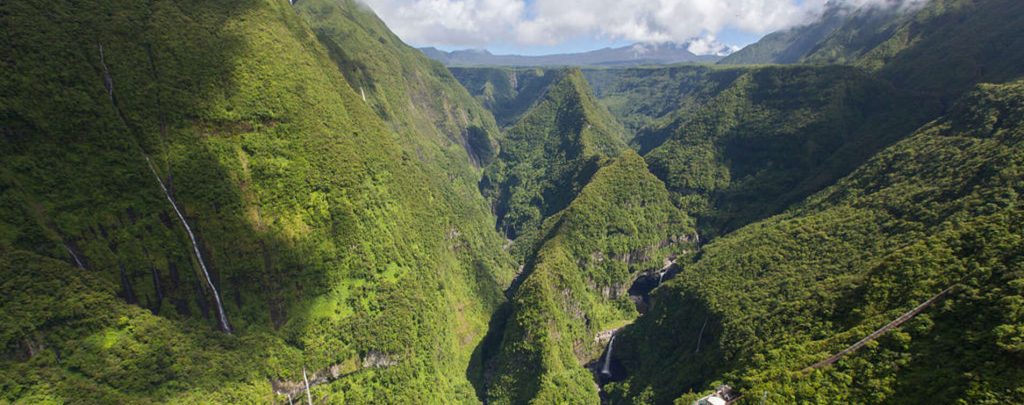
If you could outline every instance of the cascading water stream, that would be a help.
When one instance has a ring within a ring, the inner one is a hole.
[[[217,307],[220,326],[223,331],[227,333],[231,333],[231,329],[224,311],[219,294],[210,276],[198,245],[196,238],[191,229],[188,223],[160,177],[148,156],[144,156],[148,165],[158,182],[161,188],[184,227],[190,239],[194,253],[199,263],[209,287],[213,292],[215,303]]]
[[[305,385],[305,388],[307,396],[308,405],[312,405],[312,400],[309,382],[307,376],[305,367],[303,367],[303,377]]]
[[[85,269],[85,267],[83,263],[71,247],[66,244],[68,243],[64,243],[64,246],[67,251],[71,256],[77,265],[80,269]]]
[[[699,333],[695,351],[694,354],[699,353],[700,348],[703,334],[708,322],[708,318],[705,318]]]
[[[616,335],[612,335],[612,337],[610,338],[603,366],[601,370],[602,375],[611,376],[611,360],[613,347],[613,343]]]

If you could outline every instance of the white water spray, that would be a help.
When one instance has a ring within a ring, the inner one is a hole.
[[[145,156],[147,163],[157,180],[161,188],[181,222],[184,226],[190,239],[195,255],[199,263],[208,284],[213,293],[218,312],[219,321],[222,330],[227,333],[231,333],[230,326],[223,308],[219,294],[211,279],[197,242],[196,238],[182,213],[158,174],[154,166],[148,156]]]
[[[609,341],[607,350],[601,373],[606,376],[611,376],[610,362],[612,357],[613,343],[615,338],[614,334]]]
[[[659,274],[659,278],[658,285],[662,284],[663,278],[666,272],[660,272]]]

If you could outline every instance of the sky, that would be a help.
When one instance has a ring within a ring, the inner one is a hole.
[[[624,46],[636,42],[682,42],[697,38],[703,40],[700,44],[726,44],[738,47],[754,42],[766,33],[812,19],[824,0],[363,0],[406,42],[414,46],[433,46],[447,50],[472,48],[489,50],[495,53],[511,53],[532,55],[584,51],[606,47]]]
[[[777,30],[808,23],[820,16],[828,1],[846,3],[855,6],[927,1],[923,0],[361,0],[374,10],[396,34],[409,44],[419,47],[433,46],[444,50],[467,49],[489,49],[492,53],[534,55],[582,51],[627,45],[638,42],[691,42],[690,50],[700,54],[721,50],[724,45],[733,50],[756,41],[764,35]]]

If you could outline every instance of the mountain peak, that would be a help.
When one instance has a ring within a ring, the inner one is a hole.
[[[700,38],[684,42],[640,42],[616,48],[609,47],[583,52],[534,56],[514,55],[496,55],[484,49],[470,49],[447,52],[431,47],[420,48],[426,55],[448,66],[515,66],[519,67],[538,66],[621,66],[658,65],[682,63],[711,63],[732,52],[733,48],[713,40]]]

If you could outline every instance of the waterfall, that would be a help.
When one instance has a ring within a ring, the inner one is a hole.
[[[160,280],[159,274],[155,266],[151,263],[150,265],[151,269],[151,274],[155,292],[156,296],[156,301],[155,305],[151,309],[154,315],[158,314],[162,305],[163,300],[164,296]]]
[[[362,99],[364,102],[365,103],[367,101],[364,89],[361,86],[360,89],[360,94],[361,92]]]
[[[616,335],[612,335],[608,345],[607,351],[601,372],[601,374],[607,376],[611,376],[611,370],[610,368],[611,364],[610,362],[612,357],[613,343]]]
[[[665,273],[664,271],[659,273],[659,278],[658,285],[662,284],[663,278],[666,272]]]
[[[304,381],[306,388],[307,397],[308,405],[312,405],[312,401],[310,388],[307,376],[305,367],[303,367],[303,375]]]
[[[704,331],[707,325],[708,320],[707,316],[700,330],[695,351],[695,354],[700,352],[699,351],[703,334]]]
[[[227,333],[231,333],[231,329],[221,303],[221,299],[218,292],[211,279],[197,242],[196,238],[182,213],[158,174],[154,166],[148,156],[145,156],[147,163],[157,180],[161,188],[184,227],[189,237],[196,257],[202,270],[208,285],[213,293],[218,312],[219,321],[222,330]]]
[[[98,44],[100,60],[101,65],[103,69],[103,82],[104,86],[107,91],[110,98],[113,102],[113,84],[112,77],[108,68],[105,62],[105,57],[104,50],[102,44]]]
[[[64,246],[68,253],[70,254],[74,261],[80,269],[85,269],[85,267],[83,263],[77,255],[66,242],[65,244],[64,242]]]

